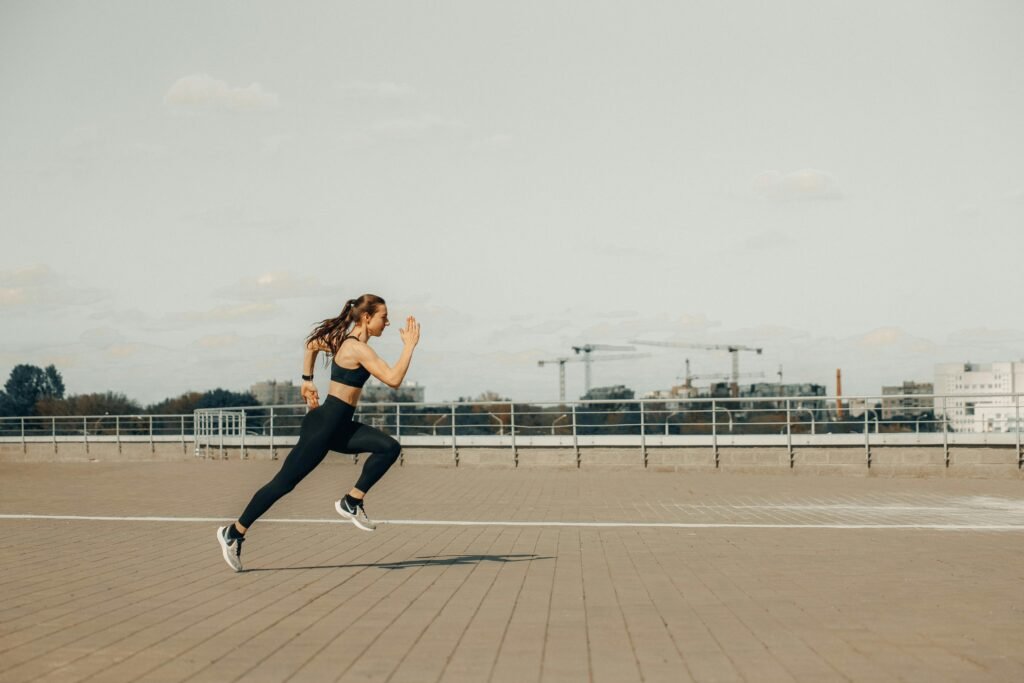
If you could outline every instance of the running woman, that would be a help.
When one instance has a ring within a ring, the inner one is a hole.
[[[328,451],[352,454],[369,452],[360,476],[352,489],[335,503],[336,512],[362,530],[372,531],[376,528],[365,512],[364,497],[398,458],[401,450],[400,444],[387,434],[352,419],[363,386],[371,374],[393,389],[399,387],[407,372],[420,335],[420,327],[414,317],[408,316],[405,328],[398,331],[405,346],[396,364],[392,368],[367,345],[370,338],[380,336],[389,323],[386,302],[377,295],[365,294],[347,302],[338,317],[322,321],[307,338],[301,393],[310,410],[302,420],[298,442],[285,460],[276,476],[256,493],[236,522],[217,529],[217,539],[226,562],[237,572],[242,570],[240,555],[246,531],[278,500],[289,492],[321,463]],[[329,394],[322,406],[313,378],[315,360],[319,351],[333,355]]]

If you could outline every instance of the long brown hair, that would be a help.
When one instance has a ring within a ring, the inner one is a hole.
[[[314,342],[321,342],[329,348],[332,355],[336,354],[347,335],[352,324],[360,320],[364,313],[374,315],[379,308],[386,303],[381,297],[371,294],[364,294],[356,299],[351,299],[345,302],[343,309],[337,317],[325,319],[319,323],[307,339],[307,344]]]

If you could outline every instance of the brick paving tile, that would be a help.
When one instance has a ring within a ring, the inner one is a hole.
[[[359,471],[343,458],[324,464],[253,528],[242,554],[247,571],[237,574],[224,565],[213,534],[219,520],[228,521],[276,470],[278,462],[204,461],[170,463],[0,464],[0,613],[0,682],[117,682],[524,681],[1024,681],[1024,597],[1024,482],[1011,480],[853,478],[703,473],[395,467],[367,500],[371,515],[382,520],[378,532],[364,533],[335,517],[332,504]],[[491,521],[493,525],[407,524],[401,520]],[[128,519],[10,518],[23,514],[124,517]],[[617,522],[625,526],[555,526],[551,522]]]

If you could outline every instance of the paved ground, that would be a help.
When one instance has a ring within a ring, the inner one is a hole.
[[[342,462],[326,463],[251,530],[244,555],[247,571],[235,575],[223,563],[214,536],[215,520],[231,518],[277,467],[273,462],[0,465],[0,681],[599,681],[1024,681],[1024,482],[999,480],[893,479],[574,471],[394,468],[367,501],[372,516],[391,521],[370,535],[333,519],[333,499],[354,480],[355,468]]]

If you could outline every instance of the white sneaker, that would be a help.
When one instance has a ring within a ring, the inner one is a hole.
[[[367,515],[362,502],[353,508],[344,497],[335,503],[335,508],[339,515],[350,521],[357,527],[365,531],[375,531],[376,525]]]
[[[234,539],[227,536],[228,526],[217,528],[217,539],[221,547],[224,559],[231,568],[236,572],[242,572],[242,564],[240,559],[241,547],[245,537]]]

